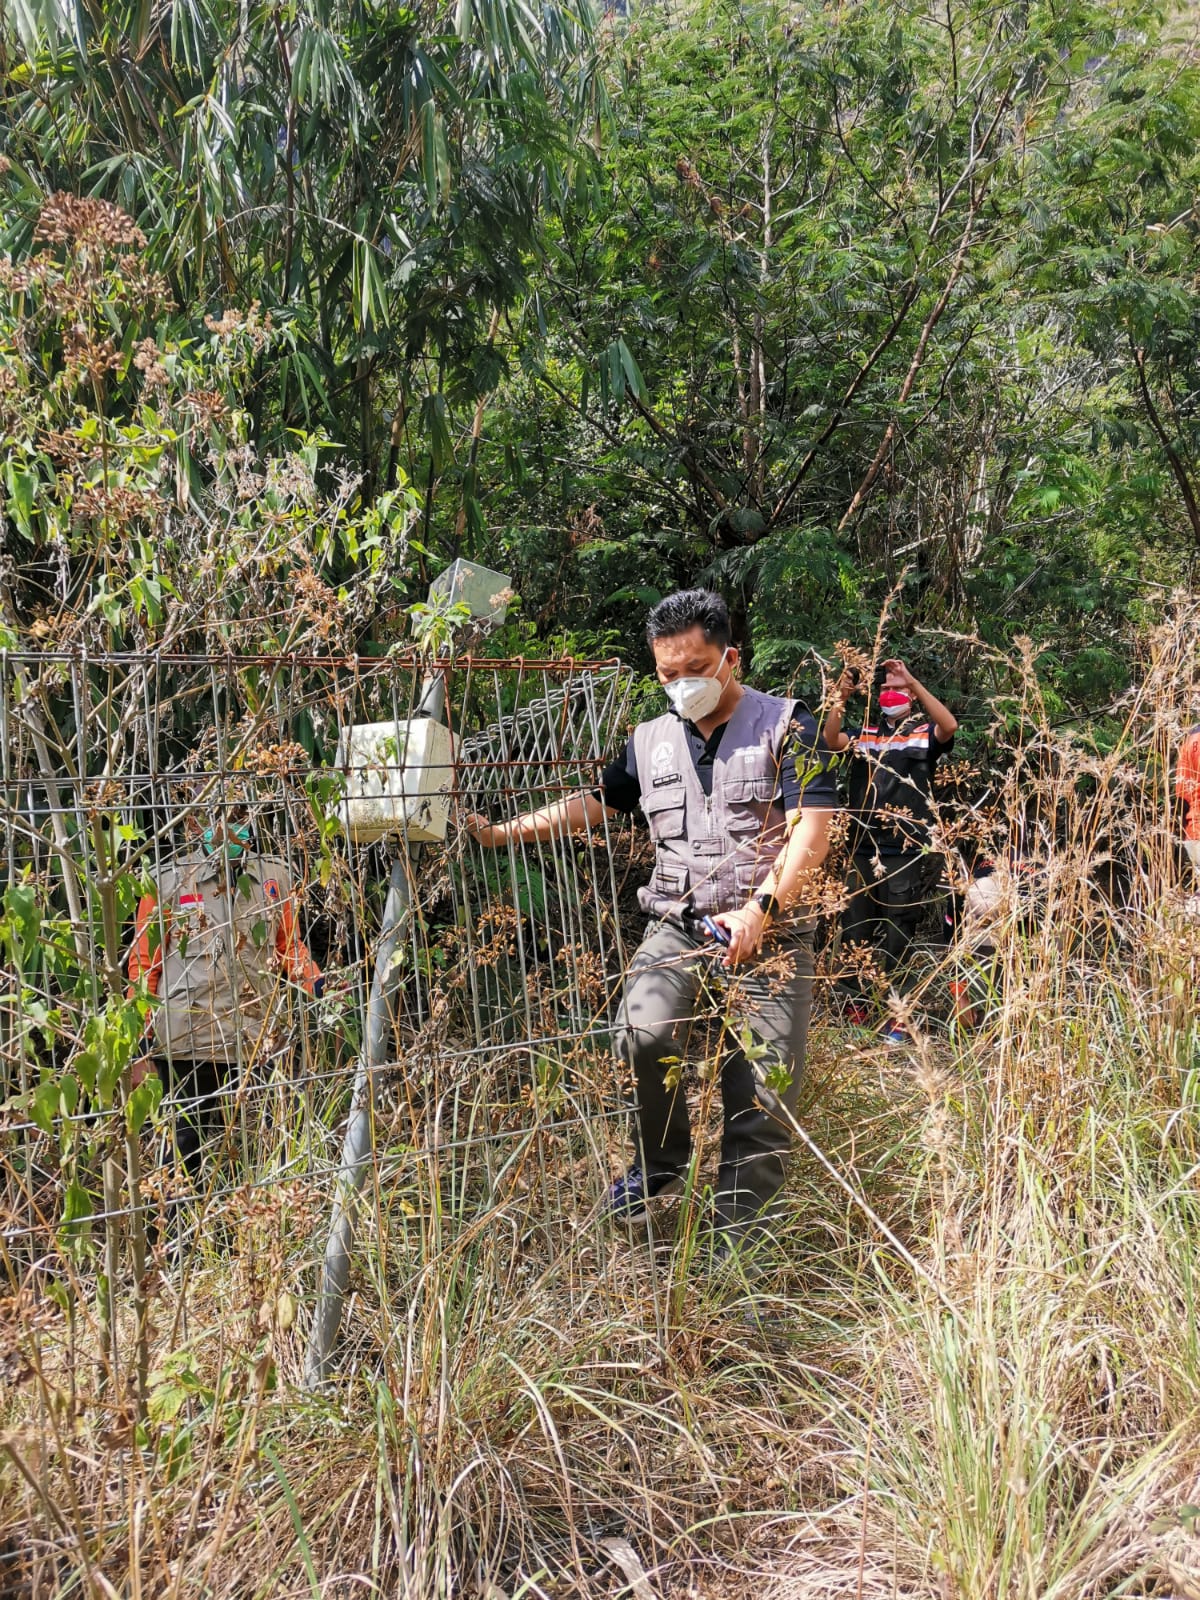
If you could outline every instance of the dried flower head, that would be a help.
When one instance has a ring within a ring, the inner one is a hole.
[[[96,340],[82,324],[76,324],[68,330],[64,339],[64,353],[68,375],[84,376],[95,382],[100,381],[109,372],[119,367],[122,359],[121,353],[110,336]]]
[[[181,403],[196,415],[198,424],[202,431],[208,432],[226,422],[230,413],[224,397],[216,390],[197,389],[189,391]]]
[[[320,638],[326,640],[344,624],[343,609],[334,590],[319,578],[309,564],[300,567],[292,579],[296,613],[308,621]]]
[[[105,519],[124,526],[138,519],[152,519],[164,510],[163,498],[154,491],[118,485],[108,486],[84,484],[76,491],[72,511],[81,518]]]
[[[835,642],[834,651],[844,668],[857,669],[865,677],[869,677],[874,669],[874,663],[870,654],[846,640],[842,639]]]
[[[135,368],[144,374],[146,390],[162,389],[167,383],[168,375],[165,367],[162,363],[162,354],[153,338],[145,338],[137,344],[133,362]]]
[[[49,197],[42,207],[35,230],[34,240],[110,250],[126,247],[145,248],[145,236],[128,215],[110,202],[58,192]]]
[[[259,303],[256,299],[244,314],[228,308],[215,317],[208,313],[204,319],[205,328],[217,337],[228,338],[240,333],[247,337],[256,349],[264,344],[273,327],[270,315],[261,316]]]

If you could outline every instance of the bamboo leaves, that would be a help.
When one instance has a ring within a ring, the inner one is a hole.
[[[421,413],[420,395],[435,389],[467,410],[436,412],[437,439],[402,432],[408,476],[424,480],[429,451],[447,460],[446,438],[469,420],[476,358],[493,307],[510,303],[525,285],[540,206],[563,190],[558,166],[573,144],[569,122],[586,108],[572,76],[586,49],[586,32],[571,15],[510,0],[463,0],[450,32],[436,7],[364,6],[341,0],[244,7],[236,0],[182,0],[154,11],[141,0],[106,10],[79,11],[44,0],[26,0],[3,22],[30,71],[11,74],[0,115],[10,150],[43,194],[64,186],[119,197],[144,225],[152,257],[170,271],[180,326],[227,305],[257,302],[288,330],[289,358],[255,374],[252,408],[259,438],[279,439],[293,426],[322,427],[358,455],[368,497],[393,481],[400,462],[379,459],[387,437],[376,418],[385,389],[412,390],[411,419]],[[442,371],[436,385],[419,368],[427,361]]]

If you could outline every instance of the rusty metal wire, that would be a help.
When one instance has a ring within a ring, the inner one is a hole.
[[[413,911],[404,936],[383,1107],[377,1112],[374,1233],[435,1229],[444,1239],[499,1211],[518,1219],[502,1233],[519,1256],[532,1229],[544,1258],[578,1244],[622,1133],[626,1105],[607,1055],[616,984],[623,962],[620,910],[627,832],[481,851],[460,824],[468,808],[496,820],[594,787],[599,767],[624,741],[631,681],[618,663],[461,660],[438,664],[456,746],[450,781],[458,797],[444,844],[353,844],[337,825],[339,737],[351,724],[410,719],[429,668],[413,658],[101,656],[0,653],[0,959],[0,1265],[15,1284],[31,1264],[109,1249],[150,1220],[150,1242],[194,1238],[253,1193],[302,1182],[318,1212],[328,1197],[355,1059],[363,1040],[372,955],[391,860],[406,861]],[[255,863],[271,862],[324,988],[315,995],[286,940],[245,956],[263,976],[259,999],[225,1006],[231,1058],[207,1094],[161,1042],[161,1010],[129,975],[137,906],[149,894],[157,907],[145,929],[149,955],[185,948],[180,915],[166,915],[158,890],[199,846],[205,828],[252,827],[250,845],[225,886],[233,898]],[[157,1061],[165,1098],[134,1139],[139,1155],[131,1173],[126,1130],[141,1111],[129,1066],[144,1055]],[[197,1154],[179,1161],[180,1131],[200,1119]]]

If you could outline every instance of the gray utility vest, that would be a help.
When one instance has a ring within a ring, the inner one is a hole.
[[[171,917],[164,931],[160,1004],[152,1013],[157,1051],[184,1059],[245,1064],[266,1047],[272,1028],[286,1024],[287,988],[274,947],[279,924],[294,887],[288,865],[279,858],[249,852],[232,864],[227,877],[221,856],[191,852],[166,865],[158,886],[158,903]]]
[[[649,884],[638,891],[639,904],[649,913],[678,918],[685,909],[704,916],[740,908],[763,881],[785,840],[785,810],[777,800],[780,783],[780,759],[796,703],[746,688],[732,715],[713,763],[712,796],[705,796],[680,719],[671,713],[635,727],[633,737],[642,808],[655,844],[655,867]]]

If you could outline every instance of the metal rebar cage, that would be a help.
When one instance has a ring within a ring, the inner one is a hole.
[[[461,824],[468,811],[496,820],[595,787],[599,763],[624,740],[631,680],[618,662],[202,657],[153,653],[95,656],[8,652],[0,662],[3,849],[0,1174],[3,1264],[14,1287],[34,1272],[62,1275],[97,1300],[100,1358],[144,1385],[157,1357],[145,1324],[145,1272],[156,1259],[176,1267],[208,1249],[236,1249],[269,1227],[288,1293],[310,1302],[326,1217],[345,1175],[346,1116],[366,1107],[369,1157],[354,1193],[363,1271],[342,1284],[356,1295],[355,1349],[386,1348],[395,1293],[441,1292],[457,1251],[485,1252],[497,1294],[532,1274],[571,1272],[624,1123],[625,1101],[608,1055],[614,996],[622,961],[620,906],[630,835],[623,830],[482,851]],[[346,731],[359,723],[408,723],[428,711],[433,685],[452,739],[450,768],[437,781],[455,795],[444,843],[414,843],[399,829],[371,845],[348,841],[343,826]],[[219,918],[183,916],[163,885],[235,834],[243,848],[222,873],[231,906],[226,943],[211,959],[223,1050],[215,1084],[202,1085],[166,1042],[153,968],[171,957],[196,966]],[[177,1159],[180,1127],[197,1124],[203,1149],[189,1164]],[[258,922],[237,915],[249,883],[266,899]],[[162,1090],[138,1086],[142,1059],[154,1060]],[[389,877],[405,911],[388,924]],[[310,1374],[327,1374],[332,1340]],[[283,934],[273,896],[288,904]]]

